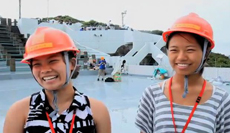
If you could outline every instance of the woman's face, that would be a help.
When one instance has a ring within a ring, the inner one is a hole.
[[[188,75],[194,73],[199,66],[201,62],[202,58],[202,50],[200,46],[196,40],[191,34],[185,33],[180,33],[173,35],[173,36],[169,42],[168,51],[168,55],[170,63],[173,69],[175,70],[176,74],[184,75]]]
[[[35,78],[40,85],[48,90],[56,90],[62,87],[66,80],[66,64],[64,63],[64,59],[62,54],[60,53],[57,54],[47,55],[39,57],[33,59],[32,64],[32,72]],[[74,69],[73,68],[73,64],[72,66],[70,62],[70,70]]]

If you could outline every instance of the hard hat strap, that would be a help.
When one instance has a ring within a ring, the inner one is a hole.
[[[61,87],[64,88],[69,82],[70,76],[69,72],[70,70],[69,65],[70,67],[69,61],[69,57],[68,52],[65,51],[64,54],[64,58],[66,65],[66,80],[63,86]]]
[[[204,66],[204,65],[207,55],[207,54],[208,41],[206,38],[204,44],[203,49],[203,53],[201,62],[199,66],[195,72],[196,73],[198,73]]]
[[[53,102],[55,109],[51,112],[49,116],[52,117],[56,115],[59,111],[59,109],[57,103],[57,91],[55,90],[53,91],[52,91],[54,98],[53,97]]]
[[[69,62],[70,62],[68,53],[66,50],[64,53],[64,58],[66,65],[66,82],[62,85],[61,89],[65,88],[65,87],[69,82],[76,68],[77,64],[77,55],[76,57],[76,61],[74,69],[71,73],[70,75],[69,73],[70,69],[69,66],[70,66]],[[53,114],[54,115],[59,112],[59,109],[57,103],[57,90],[51,91],[53,92],[54,100],[53,98],[53,103],[55,107],[54,111],[50,114],[50,118]]]
[[[207,54],[208,43],[209,43],[207,39],[205,39],[203,49],[202,58],[201,62],[199,66],[196,70],[195,73],[199,73],[199,72],[204,66],[205,61],[209,54],[208,52]],[[188,93],[188,76],[190,75],[185,75],[184,80],[184,92],[182,96],[184,98],[186,98],[186,96]]]

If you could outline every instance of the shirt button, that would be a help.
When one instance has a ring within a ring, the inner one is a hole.
[[[44,108],[47,110],[49,110],[49,107]]]

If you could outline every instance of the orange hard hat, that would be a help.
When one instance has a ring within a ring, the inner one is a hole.
[[[29,64],[30,63],[29,60],[30,60],[37,57],[47,55],[61,52],[66,51],[72,51],[76,53],[80,52],[79,51],[75,45],[72,39],[64,32],[60,30],[48,27],[40,27],[36,29],[35,33],[30,36],[27,41],[25,47],[25,51],[23,60],[20,62]]]
[[[180,18],[173,24],[171,28],[170,28],[162,34],[163,38],[164,41],[167,42],[168,37],[171,33],[176,32],[186,32],[196,34],[205,38],[209,41],[211,45],[211,49],[213,49],[215,45],[213,38],[213,31],[211,26],[207,21],[200,17],[196,14],[195,13],[191,13],[188,15],[184,16]]]
[[[104,60],[104,57],[101,57],[101,60]]]

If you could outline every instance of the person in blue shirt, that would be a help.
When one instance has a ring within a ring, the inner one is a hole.
[[[105,57],[101,57],[101,61],[100,59],[99,64],[98,78],[97,80],[99,81],[100,80],[100,76],[102,76],[102,80],[101,78],[102,82],[104,80],[105,72],[105,68],[106,62],[104,58]]]

